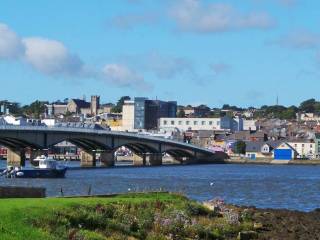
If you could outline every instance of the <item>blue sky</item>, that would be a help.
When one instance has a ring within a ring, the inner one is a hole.
[[[142,96],[167,100],[177,100],[179,104],[207,104],[213,107],[218,107],[225,103],[244,106],[274,105],[278,94],[280,104],[287,105],[297,104],[308,98],[317,98],[320,85],[320,28],[320,2],[315,0],[134,0],[95,0],[85,1],[73,0],[37,1],[2,0],[0,8],[0,68],[1,98],[24,103],[28,103],[37,99],[53,101],[67,97],[74,98],[96,94],[101,95],[103,102],[113,102],[123,95]]]

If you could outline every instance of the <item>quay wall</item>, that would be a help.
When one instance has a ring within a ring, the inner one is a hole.
[[[46,189],[44,188],[24,187],[8,186],[5,186],[7,187],[2,186],[0,188],[0,198],[42,198],[46,197]]]

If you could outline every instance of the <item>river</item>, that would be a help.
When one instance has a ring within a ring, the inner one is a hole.
[[[65,179],[10,179],[0,178],[0,186],[25,186],[46,187],[48,196],[60,196],[62,187],[63,195],[86,195],[91,187],[91,194],[100,194],[121,193],[131,191],[167,190],[177,192],[181,192],[193,199],[201,201],[216,198],[221,198],[229,203],[249,206],[255,206],[261,208],[282,208],[305,211],[310,211],[320,207],[320,166],[264,165],[225,165],[222,164],[218,165],[199,165],[177,166],[145,167],[117,167],[106,169],[68,170]]]

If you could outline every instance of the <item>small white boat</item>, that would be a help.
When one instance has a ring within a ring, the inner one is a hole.
[[[67,168],[66,166],[60,165],[58,163],[55,159],[41,155],[36,158],[32,161],[38,165],[37,167],[29,168],[31,169],[25,168],[26,169],[20,168],[13,168],[8,171],[9,174],[6,174],[7,177],[12,178],[63,178],[65,175]]]

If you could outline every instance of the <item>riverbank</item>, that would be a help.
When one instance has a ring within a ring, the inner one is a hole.
[[[53,239],[87,240],[118,239],[161,239],[245,239],[316,239],[320,237],[320,230],[318,226],[320,211],[307,213],[283,210],[264,210],[226,205],[220,200],[210,201],[203,205],[190,200],[180,195],[164,193],[149,193],[141,194],[136,193],[132,194],[115,195],[108,197],[28,199],[0,199],[0,239],[4,240]]]
[[[267,158],[263,158],[253,159],[242,158],[232,157],[232,158],[224,160],[224,163],[229,164],[278,164],[297,165],[320,165],[320,159],[312,160],[296,160],[298,159],[288,161],[276,160],[271,159]]]

